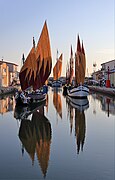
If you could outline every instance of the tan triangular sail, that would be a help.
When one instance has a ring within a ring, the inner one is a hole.
[[[79,35],[78,34],[77,46],[77,50],[75,56],[75,79],[77,84],[81,84],[79,83],[83,84],[85,79],[86,62],[85,53],[83,43],[82,41],[82,47],[81,47]]]
[[[45,82],[48,78],[51,72],[52,63],[51,52],[50,46],[50,42],[47,25],[45,21],[39,40],[36,49],[34,45],[29,54],[22,68],[21,69],[19,76],[22,90],[24,90],[31,86],[32,86],[34,90],[35,90],[43,86]]]
[[[62,69],[62,56],[64,55],[61,54],[55,65],[53,69],[53,76],[54,80],[58,80],[59,77],[61,77]]]

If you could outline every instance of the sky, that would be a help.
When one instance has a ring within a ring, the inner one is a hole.
[[[63,54],[62,75],[65,75],[67,62],[70,57],[70,49],[72,44],[74,54],[76,50],[77,40],[78,33],[82,42],[83,39],[86,56],[87,74],[85,74],[90,76],[94,69],[93,64],[96,63],[96,70],[100,69],[102,63],[115,59],[115,43],[114,45],[115,37],[115,4],[114,0],[0,0],[0,59],[11,62],[15,63],[21,67],[22,61],[22,54],[24,53],[26,58],[32,46],[32,41],[33,35],[37,44],[45,19],[47,22],[50,38],[52,58],[52,66],[54,66],[56,62],[57,52],[57,48],[60,56],[61,52]]]

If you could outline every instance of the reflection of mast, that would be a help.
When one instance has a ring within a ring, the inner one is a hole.
[[[85,120],[85,116],[84,111],[81,112],[77,109],[75,109],[75,133],[76,139],[77,143],[76,141],[77,145],[77,152],[79,155],[80,148],[83,152],[83,148],[85,139],[86,127]]]
[[[109,109],[110,99],[108,98],[106,100],[107,106],[108,118],[109,116]]]
[[[94,94],[93,98],[94,96],[93,100],[93,104],[92,102],[93,106],[93,114],[96,114],[96,101],[95,103],[96,96],[95,98],[96,94]]]
[[[70,108],[70,131],[72,134],[73,124],[73,108]]]

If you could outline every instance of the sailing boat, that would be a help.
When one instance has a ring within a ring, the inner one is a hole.
[[[62,53],[58,59],[57,57],[57,61],[53,69],[53,75],[54,81],[53,79],[52,87],[62,87],[62,84],[59,79],[61,77],[62,69]]]
[[[20,71],[19,76],[21,87],[22,90],[24,91],[31,87],[32,87],[35,92],[39,91],[40,88],[42,88],[49,76],[51,72],[52,64],[52,60],[50,46],[50,42],[48,30],[46,21],[45,21],[40,37],[38,41],[37,46],[35,46],[35,42],[33,37],[33,46],[24,63]],[[36,100],[42,100],[45,96],[45,94],[42,94],[40,91],[39,93],[31,94],[30,95],[31,98]]]
[[[68,84],[72,85],[73,77],[74,70],[73,69],[73,55],[72,44],[71,46],[71,51],[69,63],[67,63],[66,76],[67,85],[70,85]]]
[[[67,90],[69,87],[68,88],[69,85],[73,86],[73,77],[74,73],[73,64],[74,59],[73,58],[73,53],[72,46],[71,44],[71,49],[70,60],[71,61],[67,62],[66,73],[66,84],[63,88],[63,95],[67,95]]]
[[[85,78],[86,64],[85,52],[83,44],[83,41],[82,43],[82,47],[80,43],[79,35],[78,34],[77,47],[77,51],[75,55],[75,82],[76,86],[73,88],[69,90],[68,91],[68,96],[72,97],[73,98],[87,98],[88,94],[89,94],[89,90],[88,87],[85,86],[84,83]]]

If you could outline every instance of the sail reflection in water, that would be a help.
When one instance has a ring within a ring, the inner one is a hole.
[[[77,154],[79,154],[80,150],[83,151],[83,148],[85,140],[86,129],[85,116],[85,112],[84,112],[88,107],[89,109],[89,103],[88,99],[75,99],[68,97],[66,98],[67,102],[69,114],[70,122],[70,131],[72,134],[73,122],[75,118],[75,133],[77,148]]]
[[[58,91],[54,91],[53,94],[53,103],[57,113],[62,120],[62,103],[60,93],[59,95]]]
[[[26,150],[30,157],[32,161],[33,166],[34,164],[34,158],[36,153],[39,163],[40,167],[42,171],[44,177],[45,177],[47,172],[49,159],[50,155],[51,135],[52,134],[51,129],[51,125],[49,121],[44,115],[44,108],[43,108],[38,111],[33,112],[31,120],[27,119],[22,119],[21,122],[19,132],[19,137],[22,143],[22,153],[24,153],[24,149]]]

